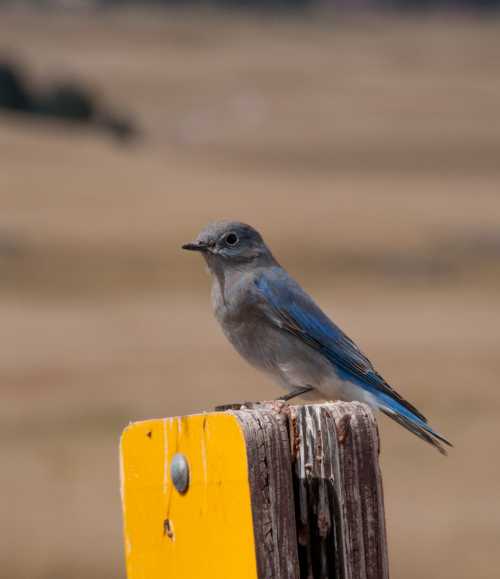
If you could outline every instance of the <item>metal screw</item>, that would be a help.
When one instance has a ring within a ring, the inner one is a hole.
[[[180,494],[184,494],[187,490],[189,485],[189,466],[186,457],[181,453],[176,453],[172,459],[170,470],[171,478],[174,485],[176,489]]]

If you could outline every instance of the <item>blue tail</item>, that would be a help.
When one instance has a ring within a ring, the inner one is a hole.
[[[376,392],[375,397],[378,406],[382,412],[417,436],[433,446],[442,454],[447,455],[446,450],[441,443],[451,447],[452,445],[449,441],[430,427],[425,420],[418,416],[386,393],[380,392]]]

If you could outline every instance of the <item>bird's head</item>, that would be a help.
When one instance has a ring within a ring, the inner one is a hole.
[[[209,224],[201,231],[194,242],[183,245],[182,249],[201,252],[205,259],[210,270],[215,272],[221,269],[230,268],[244,269],[250,267],[270,265],[275,263],[273,256],[260,235],[254,228],[244,223],[233,221],[220,221]]]

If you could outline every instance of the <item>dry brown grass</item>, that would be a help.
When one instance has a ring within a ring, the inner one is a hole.
[[[222,402],[275,396],[277,390],[239,360],[219,333],[209,311],[207,278],[199,260],[178,250],[209,219],[236,217],[260,227],[280,259],[373,359],[386,376],[457,444],[447,460],[381,418],[382,444],[392,575],[397,578],[494,578],[500,565],[500,529],[498,440],[500,305],[500,127],[497,114],[500,100],[500,22],[462,19],[369,19],[344,22],[326,19],[272,21],[239,17],[164,13],[154,14],[46,15],[12,11],[0,16],[0,43],[32,66],[39,80],[66,70],[94,84],[109,100],[135,112],[146,133],[142,142],[119,148],[103,136],[1,115],[0,148],[0,382],[3,402],[0,413],[2,459],[0,565],[9,579],[123,578],[117,448],[120,429],[131,419],[198,411]]]

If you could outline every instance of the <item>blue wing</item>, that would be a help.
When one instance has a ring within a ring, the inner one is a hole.
[[[336,368],[342,370],[354,383],[370,392],[375,398],[384,412],[413,432],[442,451],[442,449],[429,435],[449,444],[446,440],[429,427],[425,418],[417,409],[394,390],[375,369],[368,359],[350,338],[343,333],[341,329],[332,322],[292,278],[281,268],[273,267],[260,274],[254,281],[267,306],[271,308],[273,322],[299,338],[326,357]]]
[[[258,288],[272,309],[283,328],[300,338],[314,348],[318,350],[333,364],[347,373],[352,380],[373,393],[379,391],[392,397],[421,419],[425,420],[424,416],[414,407],[393,390],[376,371],[371,363],[350,338],[343,333],[341,329],[330,320],[314,302],[282,268],[273,268],[260,275],[256,282]]]

